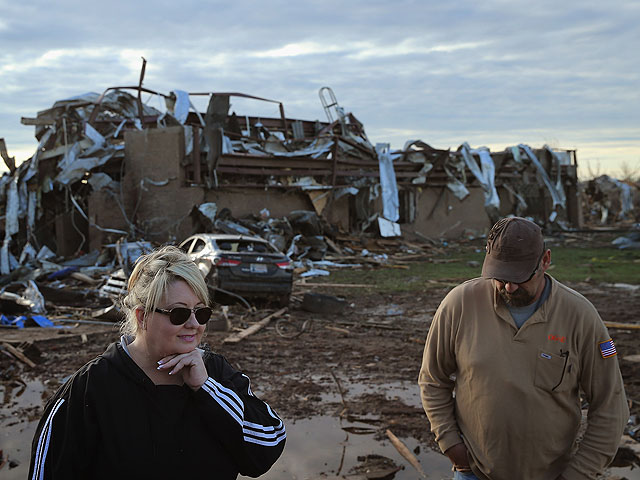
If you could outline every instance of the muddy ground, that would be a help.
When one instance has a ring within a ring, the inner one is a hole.
[[[338,290],[324,287],[313,291],[339,295],[347,300],[348,306],[341,314],[320,314],[303,311],[300,307],[300,300],[309,287],[297,287],[288,311],[265,328],[234,345],[222,342],[231,332],[209,332],[205,340],[216,351],[225,355],[231,363],[251,377],[253,389],[286,419],[301,419],[322,415],[340,416],[347,423],[362,425],[378,439],[383,439],[388,428],[401,439],[410,437],[417,440],[423,448],[436,448],[425,415],[418,403],[409,404],[391,386],[403,385],[415,389],[425,337],[434,311],[451,286],[444,286],[417,294],[362,294],[355,288]],[[117,330],[108,327],[84,325],[34,341],[35,349],[24,351],[39,362],[34,368],[28,368],[4,355],[0,355],[0,379],[5,392],[0,419],[0,431],[6,425],[39,418],[40,410],[33,406],[7,414],[11,402],[16,402],[22,382],[30,378],[39,378],[46,385],[42,401],[56,389],[65,378],[105,349],[106,345],[118,338]],[[592,301],[605,321],[635,323],[640,306],[640,292],[584,283],[571,285]],[[640,354],[640,330],[610,329],[618,350],[621,368],[629,398],[633,400],[632,414],[640,415],[640,363],[626,359]],[[237,306],[228,311],[233,328],[243,328],[275,311],[266,309],[249,314]],[[353,387],[362,384],[379,387],[374,392]],[[4,457],[11,459],[13,452],[5,450]],[[6,331],[0,331],[5,340],[10,338]],[[25,341],[30,336],[22,331]]]

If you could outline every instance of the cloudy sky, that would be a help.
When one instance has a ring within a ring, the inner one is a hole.
[[[401,149],[407,140],[421,139],[437,148],[456,148],[464,142],[498,151],[518,143],[576,149],[581,177],[605,173],[620,176],[624,168],[640,170],[640,3],[636,0],[494,0],[474,1],[397,0],[245,1],[142,0],[105,2],[62,0],[57,2],[0,0],[0,137],[4,137],[10,153],[20,161],[31,156],[36,146],[33,127],[20,125],[20,117],[31,117],[61,99],[114,86],[137,84],[143,57],[148,61],[144,86],[165,93],[177,89],[193,92],[241,92],[282,101],[288,117],[326,120],[318,95],[321,86],[331,86],[340,105],[360,118],[372,143],[385,142]],[[274,106],[235,100],[231,108],[239,114],[278,115]],[[158,98],[148,98],[148,104],[160,108]]]

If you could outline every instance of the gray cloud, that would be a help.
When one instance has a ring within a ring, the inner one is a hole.
[[[387,141],[400,148],[406,139],[418,137],[438,147],[455,147],[464,141],[498,145],[509,140],[535,144],[551,139],[581,150],[581,141],[589,150],[601,145],[625,144],[616,153],[634,163],[640,159],[640,141],[637,137],[640,72],[636,56],[640,46],[640,7],[633,0],[597,1],[513,1],[491,0],[483,2],[368,1],[246,2],[112,2],[108,5],[75,1],[58,2],[55,9],[43,1],[17,3],[0,0],[0,106],[0,133],[10,145],[33,145],[33,129],[19,124],[20,116],[31,116],[62,98],[118,85],[137,84],[142,55],[148,60],[145,86],[163,92],[178,88],[190,91],[240,91],[283,101],[288,115],[300,118],[325,118],[316,92],[322,86],[331,85],[343,106],[357,115],[373,141]],[[234,105],[241,114],[268,107],[238,101]]]

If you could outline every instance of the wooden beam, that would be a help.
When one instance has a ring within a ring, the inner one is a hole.
[[[348,284],[326,283],[314,283],[296,282],[295,285],[297,286],[320,287],[327,287],[350,288],[373,288],[373,285],[367,284]]]
[[[237,343],[246,337],[249,336],[265,327],[272,319],[280,316],[287,311],[287,307],[284,307],[247,328],[235,334],[233,334],[223,340],[223,343]]]
[[[395,436],[391,430],[386,429],[386,434],[392,444],[398,451],[416,470],[422,478],[428,478],[421,466],[418,460],[402,441]]]
[[[604,323],[607,328],[629,329],[640,329],[640,324],[621,323],[617,322],[609,322],[605,321]]]
[[[32,361],[21,351],[15,347],[8,343],[4,342],[1,344],[3,348],[25,364],[32,368],[37,365]]]

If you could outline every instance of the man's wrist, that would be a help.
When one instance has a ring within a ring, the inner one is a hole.
[[[468,473],[472,472],[472,470],[469,465],[464,466],[462,465],[458,465],[454,464],[452,467],[452,471],[456,471],[462,473]]]

